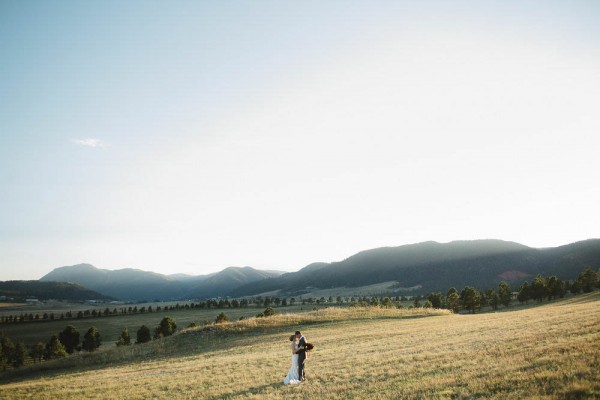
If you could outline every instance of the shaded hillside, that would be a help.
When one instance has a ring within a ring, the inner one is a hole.
[[[283,273],[276,271],[263,271],[248,267],[239,268],[237,267],[230,267],[194,285],[188,292],[187,297],[194,298],[207,298],[224,296],[239,287],[252,282],[263,280],[269,278],[280,276]]]
[[[123,300],[163,300],[178,299],[187,290],[188,285],[167,276],[152,272],[129,268],[111,271],[97,268],[88,264],[80,264],[78,265],[61,267],[54,270],[40,279],[42,281],[70,282],[79,284],[106,295]]]
[[[482,288],[495,287],[501,279],[513,280],[512,284],[516,285],[539,274],[547,276],[556,275],[562,279],[574,279],[586,264],[597,269],[600,265],[600,240],[595,239],[555,248],[535,249],[515,243],[495,240],[460,241],[443,244],[434,242],[427,242],[411,245],[375,249],[361,252],[341,262],[313,264],[295,273],[284,274],[281,277],[253,283],[240,287],[231,294],[236,296],[250,295],[281,290],[282,294],[299,295],[311,288],[325,289],[339,287],[356,287],[389,281],[398,281],[398,287],[410,287],[421,286],[421,292],[444,291],[453,286],[459,288],[470,285]]]
[[[39,300],[46,300],[50,299],[74,301],[97,300],[110,300],[111,298],[94,291],[88,289],[78,284],[58,282],[22,281],[5,281],[0,283],[0,296],[5,296],[18,301],[22,301],[27,298],[36,298]]]
[[[44,281],[70,282],[79,284],[103,294],[122,300],[177,300],[191,298],[207,298],[219,296],[240,286],[256,280],[279,275],[279,272],[269,271],[260,271],[249,267],[241,268],[232,267],[215,274],[203,276],[194,276],[178,274],[169,276],[137,269],[106,270],[97,268],[89,264],[79,264],[72,266],[68,266],[57,268],[39,280]]]

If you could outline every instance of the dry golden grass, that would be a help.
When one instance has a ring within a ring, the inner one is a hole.
[[[4,375],[4,384],[0,388],[0,398],[72,399],[89,398],[116,399],[283,399],[393,399],[510,398],[569,399],[600,398],[600,292],[517,311],[474,315],[431,314],[429,318],[419,318],[421,310],[326,310],[300,315],[283,315],[266,319],[251,319],[209,330],[188,330],[174,337],[146,345],[107,351],[97,354],[49,363],[26,371]],[[283,386],[281,382],[290,365],[288,335],[299,327],[317,347],[307,362],[308,382],[296,387]]]

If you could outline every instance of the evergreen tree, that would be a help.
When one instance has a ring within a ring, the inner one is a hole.
[[[588,293],[594,290],[597,284],[597,280],[598,278],[596,273],[588,266],[587,266],[577,279],[584,293]]]
[[[520,288],[517,298],[520,303],[527,303],[527,302],[531,297],[531,292],[530,287],[527,281],[523,283],[523,284]]]
[[[53,335],[48,342],[45,347],[44,354],[44,359],[48,360],[51,359],[66,357],[67,353],[64,347],[58,338],[57,335]]]
[[[489,289],[487,293],[486,294],[488,304],[492,307],[493,310],[497,310],[500,302],[500,297],[498,293],[493,289]]]
[[[129,345],[131,344],[131,340],[130,336],[128,332],[128,329],[129,328],[125,327],[122,332],[117,342],[116,343],[117,346],[124,346]]]
[[[25,362],[26,356],[27,358],[27,347],[22,342],[18,342],[16,346],[12,357],[12,363],[13,367],[17,368],[23,366]]]
[[[73,326],[69,324],[63,331],[59,333],[59,339],[65,348],[67,353],[72,354],[79,344],[80,340],[80,332]]]
[[[264,317],[269,317],[275,315],[275,311],[270,307],[268,307],[268,308],[264,310],[262,314],[263,314]]]
[[[164,317],[161,321],[158,327],[155,328],[154,337],[156,339],[172,335],[175,331],[177,326],[174,320],[170,317]]]
[[[433,308],[439,309],[442,308],[443,298],[443,297],[442,293],[437,292],[435,293],[430,293],[427,297]]]
[[[542,302],[547,295],[547,284],[546,280],[541,275],[537,275],[533,280],[530,287],[531,298],[538,301],[538,302]]]
[[[84,336],[84,339],[82,343],[82,348],[88,352],[92,352],[96,350],[100,346],[101,342],[100,335],[95,326],[91,326],[88,330]]]
[[[500,303],[505,307],[509,307],[512,297],[512,290],[510,286],[504,281],[503,281],[499,283],[498,291],[498,295]]]
[[[35,364],[36,361],[40,363],[44,355],[44,351],[45,347],[43,342],[39,342],[38,343],[30,348],[29,355],[33,360]]]
[[[387,308],[393,308],[394,306],[393,302],[392,302],[391,298],[386,296],[381,303],[382,307]]]
[[[151,334],[150,330],[147,326],[143,325],[138,329],[137,334],[137,338],[135,343],[138,344],[145,343],[151,341]]]
[[[552,276],[548,278],[547,283],[547,291],[548,299],[555,299],[559,297],[560,297],[561,293],[562,293],[563,287],[562,281],[555,276]]]
[[[7,337],[3,336],[0,340],[0,369],[5,370],[8,365],[12,363],[15,347],[14,343]]]
[[[224,323],[228,321],[228,319],[227,315],[222,312],[216,317],[215,323],[220,324],[220,323]]]
[[[458,312],[460,308],[460,299],[457,290],[453,287],[448,290],[447,297],[447,307],[455,313],[459,313]]]
[[[468,287],[463,288],[460,295],[460,299],[464,308],[470,310],[474,314],[476,310],[480,309],[481,301],[481,294],[475,288],[466,286]]]

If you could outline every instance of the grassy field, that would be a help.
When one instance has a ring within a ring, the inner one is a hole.
[[[82,339],[85,333],[91,326],[95,326],[100,333],[104,344],[112,345],[117,340],[123,329],[127,327],[134,341],[136,332],[143,324],[151,328],[158,325],[163,316],[171,316],[176,322],[179,329],[186,327],[193,322],[200,326],[206,321],[210,323],[214,322],[218,314],[224,312],[232,320],[237,320],[241,317],[254,317],[265,308],[249,307],[248,308],[226,309],[200,309],[167,311],[121,315],[106,317],[48,321],[5,324],[0,325],[0,332],[10,338],[15,342],[22,342],[29,346],[33,345],[40,341],[46,343],[53,334],[57,335],[68,325],[73,325],[80,331]],[[284,308],[290,312],[301,312],[312,309],[312,307],[293,306]],[[81,309],[89,310],[90,306]],[[97,308],[101,311],[105,308]],[[50,308],[50,312],[56,312]]]
[[[118,399],[260,399],[264,398],[325,399],[449,399],[460,398],[503,399],[512,398],[561,399],[600,399],[600,293],[596,292],[517,311],[456,316],[443,311],[409,310],[330,309],[302,314],[283,315],[265,319],[251,319],[219,327],[186,330],[172,337],[144,345],[110,349],[94,354],[83,354],[30,367],[21,371],[10,371],[0,376],[0,398],[72,399],[89,398]],[[280,384],[290,365],[288,335],[299,327],[317,347],[307,362],[307,383],[291,387]]]

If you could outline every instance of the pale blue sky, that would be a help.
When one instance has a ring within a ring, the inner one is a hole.
[[[232,265],[295,271],[313,261],[337,261],[363,249],[433,240],[500,238],[542,248],[599,236],[600,126],[600,3],[595,1],[176,1],[0,1],[0,279],[38,279],[54,267],[85,262],[107,269],[134,267],[165,273],[206,274]]]

